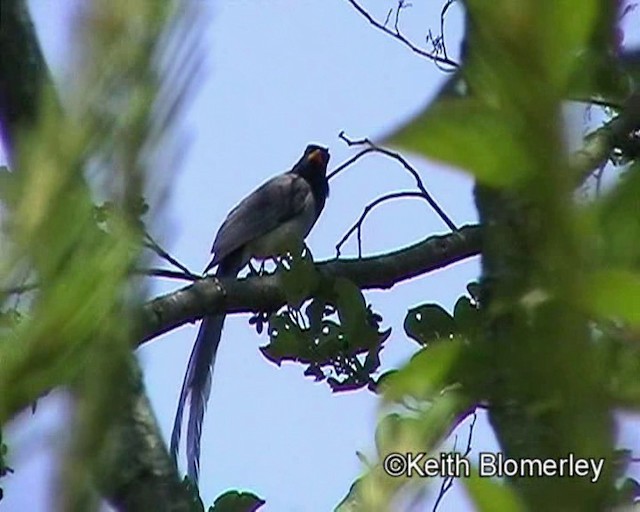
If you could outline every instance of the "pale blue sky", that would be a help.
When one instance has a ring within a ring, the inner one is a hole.
[[[229,209],[264,180],[291,167],[310,141],[330,147],[332,169],[353,153],[336,136],[343,129],[352,137],[377,137],[408,117],[428,101],[445,77],[435,66],[367,24],[345,0],[229,0],[196,2],[203,18],[208,19],[205,46],[207,75],[180,128],[191,140],[181,167],[175,174],[170,197],[155,233],[171,253],[197,273],[207,264],[212,238]],[[371,455],[378,403],[375,396],[365,390],[337,395],[303,375],[303,367],[291,364],[278,368],[262,357],[256,348],[268,341],[248,326],[247,315],[227,318],[203,435],[201,493],[207,505],[228,488],[251,490],[268,501],[264,510],[310,512],[332,510],[363,469],[355,451]],[[35,423],[27,412],[7,429],[16,473],[2,482],[7,510],[46,511],[54,488],[50,476],[55,451],[64,432],[61,393],[40,401]],[[412,188],[412,178],[393,162],[380,156],[369,156],[331,182],[331,197],[308,242],[316,260],[333,257],[337,242],[369,201],[385,192]],[[423,302],[438,302],[449,310],[479,270],[476,258],[386,291],[365,294],[393,332],[382,357],[385,369],[399,366],[417,347],[403,335],[402,324],[407,309]],[[181,381],[196,330],[196,325],[184,327],[140,349],[149,394],[165,436],[169,436]],[[383,253],[447,229],[423,203],[412,200],[381,206],[365,223],[364,253]],[[72,8],[79,0],[31,0],[45,52],[59,82],[63,84],[73,37],[69,31]],[[421,173],[429,190],[458,225],[476,222],[469,177],[410,157]],[[406,34],[419,44],[428,28],[437,30],[440,2],[416,2],[403,16]],[[477,424],[473,448],[493,451],[497,447],[485,420]],[[462,23],[459,8],[452,8],[448,28],[450,51],[455,56]],[[439,508],[442,512],[469,509],[457,484]],[[380,20],[396,2],[367,2]],[[639,450],[640,437],[630,426],[622,433]],[[154,285],[154,292],[166,292],[182,284],[164,281]],[[355,243],[349,244],[346,254],[355,254]],[[465,426],[459,435],[466,439]]]

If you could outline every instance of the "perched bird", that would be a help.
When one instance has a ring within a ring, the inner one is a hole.
[[[216,277],[234,276],[253,258],[264,260],[302,249],[306,237],[322,212],[329,192],[326,170],[330,155],[327,149],[316,145],[309,145],[301,158],[292,169],[269,180],[246,197],[230,211],[217,233],[212,248],[213,257],[205,272],[217,266]],[[206,316],[201,324],[190,356],[179,399],[171,439],[171,453],[176,461],[180,438],[185,403],[189,397],[189,417],[187,425],[187,449],[188,475],[194,483],[198,483],[201,431],[205,408],[210,392],[213,368],[221,336],[225,315]]]

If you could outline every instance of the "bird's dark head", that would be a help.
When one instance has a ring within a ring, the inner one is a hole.
[[[329,194],[328,182],[326,176],[327,167],[330,156],[328,149],[320,146],[311,144],[307,146],[303,155],[299,161],[294,166],[291,171],[300,175],[309,183],[316,199],[316,204],[322,208],[326,198]]]
[[[326,172],[327,166],[330,156],[328,149],[317,145],[308,145],[301,159],[296,164],[292,170],[306,178],[309,174],[319,174],[322,176],[326,176]]]

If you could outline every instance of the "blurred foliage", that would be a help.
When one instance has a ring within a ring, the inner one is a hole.
[[[462,383],[466,382],[469,370],[467,358],[471,356],[466,349],[479,328],[479,310],[473,297],[459,297],[452,316],[439,306],[432,304],[423,305],[409,310],[405,322],[405,332],[423,347],[400,369],[388,371],[378,378],[376,390],[383,395],[384,403],[396,411],[383,415],[376,430],[375,441],[379,462],[392,453],[436,453],[439,446],[463,420],[475,410],[476,396],[468,391]],[[340,512],[352,510],[385,510],[395,494],[412,482],[409,478],[389,477],[379,463],[369,463],[365,475],[354,483],[349,493],[337,508]],[[476,292],[476,284],[472,282],[468,287],[469,293]]]
[[[568,97],[592,97],[620,103],[634,84],[615,58],[616,3],[599,1],[467,0],[467,53],[460,72],[470,94],[438,100],[387,138],[393,144],[466,171],[478,181],[477,199],[485,230],[482,283],[468,285],[469,296],[459,297],[451,314],[437,304],[425,303],[409,310],[404,322],[405,334],[420,346],[408,363],[373,380],[380,367],[380,352],[390,333],[356,286],[344,278],[329,280],[316,272],[311,255],[282,261],[278,267],[289,307],[268,316],[270,343],[260,349],[271,362],[295,361],[307,366],[305,374],[327,382],[335,392],[368,387],[383,395],[381,417],[375,433],[376,455],[337,510],[389,510],[403,492],[418,492],[430,481],[388,477],[380,463],[388,453],[433,452],[480,404],[488,406],[494,428],[505,451],[542,457],[568,452],[613,456],[610,418],[615,407],[640,410],[640,169],[633,140],[610,156],[629,167],[608,190],[578,205],[563,141],[561,102]],[[144,288],[131,274],[142,261],[143,217],[149,209],[147,178],[153,168],[155,182],[162,165],[152,154],[175,118],[190,84],[183,49],[174,29],[194,26],[174,10],[179,3],[142,0],[97,0],[82,7],[77,75],[63,113],[53,89],[44,87],[35,124],[17,138],[11,171],[0,169],[0,198],[4,212],[0,265],[0,426],[53,387],[67,385],[77,399],[72,441],[63,470],[61,500],[71,511],[97,508],[89,469],[100,465],[100,449],[127,390],[125,374]],[[638,483],[626,477],[623,462],[602,483],[607,493],[572,480],[543,482],[495,481],[472,476],[464,484],[478,510],[514,511],[536,509],[599,510],[605,493],[609,504],[627,504],[639,496]],[[265,503],[255,495],[233,490],[219,497],[209,511],[253,511]],[[21,305],[13,303],[13,292],[27,283],[38,283]],[[195,487],[186,481],[194,510],[205,510]],[[10,471],[5,462],[7,450],[0,437],[0,477]],[[321,290],[311,301],[304,303],[310,289]],[[261,330],[265,314],[251,320]]]
[[[367,510],[393,510],[393,500],[397,495],[411,493],[418,496],[421,487],[429,483],[429,478],[410,479],[404,476],[390,476],[384,470],[382,462],[388,454],[426,453],[430,456],[437,455],[437,448],[449,435],[455,423],[467,417],[473,410],[473,405],[465,395],[456,389],[450,388],[439,393],[431,400],[418,404],[413,404],[403,413],[389,413],[381,418],[375,433],[375,441],[377,452],[377,461],[368,462],[364,475],[354,482],[347,495],[336,508],[336,512],[345,512]]]
[[[467,491],[478,512],[525,512],[527,509],[521,501],[517,494],[508,486],[497,482],[493,480],[474,474],[468,478],[463,479],[464,484]]]
[[[460,71],[469,92],[466,96],[443,95],[386,138],[386,142],[468,172],[479,182],[476,199],[485,229],[482,283],[468,287],[471,297],[459,298],[451,315],[437,304],[423,304],[409,310],[404,325],[407,336],[422,346],[404,367],[383,374],[377,382],[387,407],[404,408],[382,417],[375,440],[380,461],[392,451],[433,452],[441,440],[478,404],[486,404],[499,441],[507,455],[549,457],[568,452],[609,458],[612,450],[611,415],[618,406],[639,410],[640,362],[640,216],[640,169],[635,162],[637,142],[630,137],[626,147],[613,148],[610,156],[619,165],[629,165],[607,189],[581,203],[576,201],[564,145],[561,106],[565,98],[597,98],[620,105],[632,91],[633,82],[617,59],[617,2],[548,2],[501,0],[494,2],[466,0],[466,56]],[[466,489],[478,510],[521,510],[534,509],[601,510],[613,485],[609,474],[595,487],[569,479],[511,480],[501,484],[476,476],[465,480]],[[339,506],[340,511],[390,509],[399,497],[427,483],[385,478],[379,462],[372,462]],[[634,483],[619,484],[616,503],[630,503]],[[434,429],[428,437],[426,425]]]
[[[69,510],[91,510],[97,507],[94,485],[110,484],[97,478],[117,469],[103,466],[102,450],[108,445],[129,401],[128,375],[137,313],[147,293],[141,281],[132,277],[132,270],[140,266],[143,231],[140,216],[146,212],[146,175],[153,167],[155,191],[162,190],[163,163],[154,154],[179,110],[188,80],[167,63],[187,47],[174,39],[182,15],[178,1],[160,2],[141,0],[97,0],[79,5],[74,23],[78,39],[75,72],[62,109],[50,83],[45,86],[38,105],[38,117],[29,129],[12,135],[16,146],[8,148],[12,158],[11,171],[3,170],[1,187],[3,252],[0,261],[0,290],[17,290],[26,279],[37,282],[37,289],[16,308],[11,293],[1,296],[0,361],[0,421],[2,425],[53,387],[67,385],[76,400],[70,427],[73,431],[59,479],[58,505]],[[180,72],[189,74],[189,66],[179,65]],[[17,19],[3,20],[3,24],[25,22]]]

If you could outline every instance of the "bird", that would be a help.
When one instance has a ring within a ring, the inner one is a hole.
[[[291,169],[268,180],[243,199],[229,213],[216,234],[211,251],[213,256],[205,270],[205,274],[217,266],[216,277],[234,277],[252,259],[264,260],[303,250],[305,239],[323,211],[329,192],[329,187],[326,172],[330,155],[328,149],[311,143],[306,148],[303,155]],[[203,418],[211,387],[212,376],[225,318],[225,314],[207,315],[202,321],[190,355],[179,398],[171,438],[170,452],[176,465],[185,406],[189,400],[189,417],[187,423],[187,476],[197,487],[199,476],[200,443]]]

